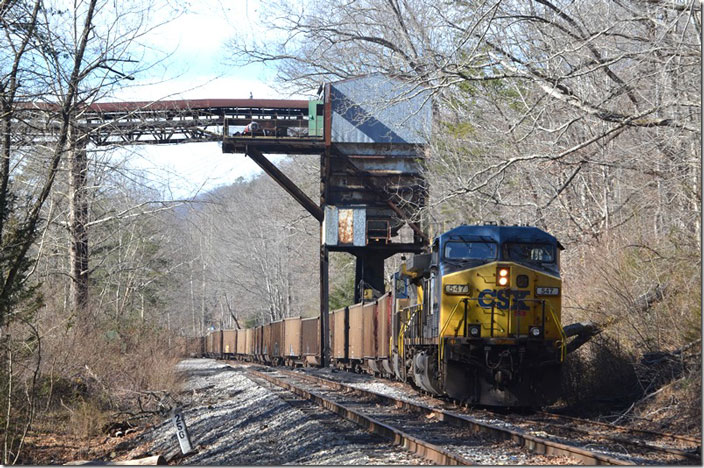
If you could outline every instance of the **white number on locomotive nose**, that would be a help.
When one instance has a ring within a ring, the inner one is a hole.
[[[451,294],[467,294],[469,291],[469,285],[465,284],[446,284],[445,289],[446,293]]]

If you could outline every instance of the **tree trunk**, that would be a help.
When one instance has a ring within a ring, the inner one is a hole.
[[[72,285],[71,295],[73,312],[80,318],[85,318],[87,311],[87,306],[89,291],[89,280],[88,263],[89,257],[87,225],[88,219],[88,206],[86,190],[86,184],[88,165],[85,142],[79,142],[76,127],[71,126],[72,149],[69,159],[69,232],[71,245],[70,258]]]

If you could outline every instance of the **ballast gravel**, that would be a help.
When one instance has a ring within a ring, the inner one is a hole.
[[[208,359],[189,359],[181,362],[179,366],[186,376],[185,392],[180,398],[181,408],[195,453],[179,459],[180,451],[173,422],[167,420],[147,430],[136,439],[137,447],[119,458],[130,459],[152,454],[162,454],[166,459],[189,465],[281,465],[285,464],[308,465],[407,465],[428,464],[428,462],[404,450],[377,436],[371,435],[352,423],[342,419],[320,408],[310,409],[304,405],[293,405],[270,390],[255,383],[246,376],[246,368],[233,367]]]

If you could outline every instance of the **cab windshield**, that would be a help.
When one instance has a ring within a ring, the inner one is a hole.
[[[498,249],[496,243],[476,241],[450,241],[445,244],[444,253],[444,258],[449,259],[463,260],[486,259],[496,259]]]
[[[528,262],[544,264],[550,264],[555,263],[555,246],[548,244],[526,243],[509,243],[504,246],[505,252],[505,257],[508,259],[521,262]]]

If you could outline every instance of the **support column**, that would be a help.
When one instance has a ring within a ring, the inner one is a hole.
[[[328,262],[328,250],[325,245],[321,245],[320,250],[320,341],[321,363],[321,367],[327,367],[330,361],[329,336],[329,299],[328,295],[329,291]]]
[[[331,358],[330,353],[329,310],[329,265],[328,248],[323,242],[323,233],[325,228],[324,221],[324,208],[327,202],[328,194],[327,182],[329,178],[330,165],[329,164],[329,145],[325,152],[321,154],[320,161],[320,170],[321,176],[320,191],[320,209],[321,213],[320,222],[320,350],[321,360],[320,365],[324,368],[328,366]],[[325,133],[329,136],[329,123],[327,121]]]
[[[385,288],[384,281],[384,256],[377,254],[361,254],[355,254],[356,258],[355,285],[354,300],[355,304],[361,302],[363,297],[363,289],[370,286],[383,294]]]

